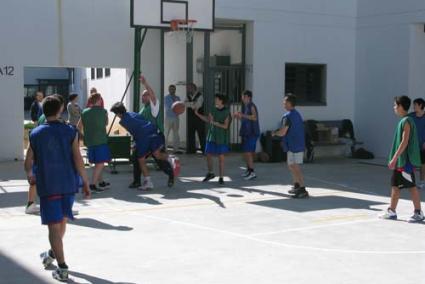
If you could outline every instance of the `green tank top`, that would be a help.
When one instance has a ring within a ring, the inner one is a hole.
[[[409,142],[406,150],[402,153],[398,159],[396,167],[399,168],[403,168],[406,164],[408,160],[414,167],[421,167],[420,148],[417,134],[417,130],[414,121],[411,117],[405,116],[407,117],[402,118],[398,124],[395,133],[391,153],[390,151],[389,161],[391,161],[398,149],[401,143],[404,129],[406,123],[409,123],[410,127],[410,131]]]
[[[210,124],[209,127],[207,137],[207,141],[209,142],[213,142],[217,144],[225,145],[229,145],[230,124],[228,129],[224,129]],[[217,122],[221,124],[223,124],[227,118],[231,119],[230,112],[230,111],[226,106],[222,109],[218,109],[214,107],[211,112],[211,114],[213,117],[215,122]]]
[[[38,125],[44,124],[46,122],[46,118],[44,114],[42,114],[39,118],[37,124],[38,122]]]
[[[143,105],[139,112],[140,116],[141,115],[147,120],[151,122],[156,126],[157,126],[159,130],[163,133],[164,133],[164,125],[162,119],[162,114],[161,109],[159,112],[157,117],[154,117],[152,114],[151,108],[150,104],[146,105]]]
[[[84,144],[88,147],[107,144],[107,134],[106,130],[107,116],[107,112],[104,108],[100,107],[93,107],[91,108],[87,108],[83,110],[81,117],[83,123],[84,131]]]

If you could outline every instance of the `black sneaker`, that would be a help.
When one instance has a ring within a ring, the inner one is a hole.
[[[99,183],[98,186],[100,188],[105,190],[109,188],[110,187],[110,183],[103,181]]]
[[[304,188],[306,187],[301,187],[297,189],[295,193],[292,197],[292,198],[299,199],[308,198],[309,196],[308,191]]]
[[[204,179],[203,178],[203,182],[207,182],[215,178],[215,174],[213,173],[208,173]]]
[[[139,188],[141,185],[141,183],[139,182],[132,182],[128,187],[132,189]]]
[[[224,185],[224,180],[221,176],[219,179],[219,183],[220,185]]]
[[[295,183],[288,192],[290,194],[296,194],[297,191],[300,187],[301,186],[297,183]]]
[[[91,183],[90,188],[91,192],[95,193],[99,193],[104,192],[104,189],[102,188],[98,188],[96,185],[92,184]]]

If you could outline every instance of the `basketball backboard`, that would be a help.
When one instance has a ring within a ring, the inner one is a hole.
[[[131,0],[131,27],[140,27],[166,29],[171,27],[170,26],[171,21],[176,19],[189,20],[197,20],[195,27],[194,25],[194,30],[201,31],[214,31],[215,7],[215,0]]]

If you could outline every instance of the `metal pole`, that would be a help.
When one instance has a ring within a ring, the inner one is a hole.
[[[139,78],[142,72],[141,67],[141,49],[145,40],[147,32],[147,29],[144,29],[143,34],[142,36],[142,28],[136,26],[135,31],[135,38],[134,61],[134,70],[133,74],[135,79],[133,83],[133,111],[138,112],[139,112],[140,108],[140,85]]]
[[[140,55],[141,47],[142,47],[146,36],[147,30],[146,28],[141,38],[141,28],[136,28],[135,34],[135,62],[134,69],[128,82],[126,88],[120,101],[122,103],[124,100],[129,88],[131,83],[135,76],[136,72],[136,68],[137,68],[139,73],[137,74],[140,74],[136,77],[139,78],[141,73],[140,64]],[[137,104],[139,104],[140,98],[140,85],[138,80],[134,80],[134,86],[139,88],[138,92],[134,94],[134,104],[137,100]],[[116,119],[116,115],[115,115],[108,131],[108,136],[110,135],[111,131]],[[138,112],[138,108],[134,110]],[[136,39],[137,37],[138,39],[137,41]],[[138,54],[137,58],[136,54]],[[138,34],[139,36],[136,35]],[[136,63],[139,62],[138,64]]]
[[[140,84],[138,78],[140,77],[141,71],[141,54],[140,49],[141,35],[142,30],[140,27],[136,27],[135,29],[134,46],[134,66],[133,77],[135,77],[135,80],[133,82],[133,111],[138,112],[140,108]]]

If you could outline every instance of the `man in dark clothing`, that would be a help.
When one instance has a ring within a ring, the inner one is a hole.
[[[200,114],[204,115],[204,102],[203,95],[197,90],[197,86],[193,83],[187,84],[187,98],[185,103],[187,108],[187,153],[196,153],[196,138],[195,136],[197,132],[199,140],[201,149],[203,154],[205,151],[205,123],[195,114],[195,110],[198,109]]]
[[[34,123],[37,123],[38,120],[43,113],[42,108],[42,103],[44,96],[42,92],[38,91],[35,96],[35,99],[31,105],[30,109],[31,119]]]

